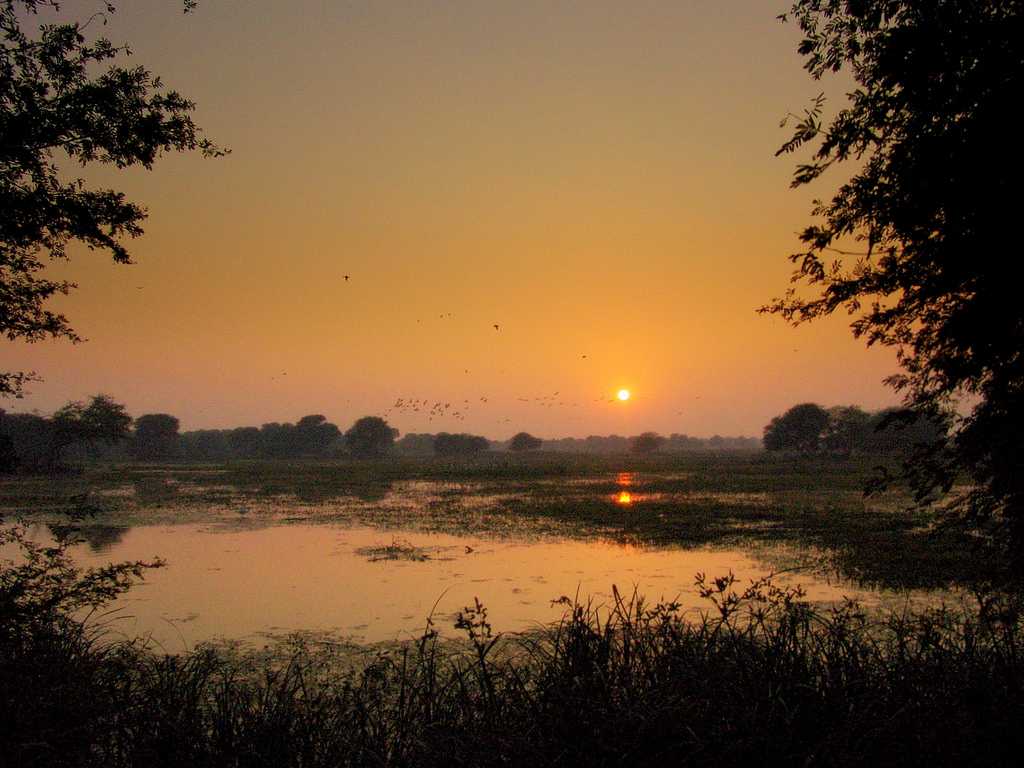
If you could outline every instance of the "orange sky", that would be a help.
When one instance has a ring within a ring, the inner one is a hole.
[[[774,21],[784,5],[755,0],[628,2],[416,2],[305,0],[204,0],[198,12],[184,17],[174,0],[132,0],[103,29],[116,42],[131,42],[135,61],[199,103],[196,119],[210,137],[234,150],[229,158],[166,157],[151,172],[100,170],[87,177],[123,190],[150,209],[145,236],[131,245],[136,264],[125,268],[84,249],[54,272],[79,282],[79,290],[59,304],[88,343],[0,344],[3,369],[35,369],[45,378],[26,399],[3,408],[47,411],[102,390],[125,402],[134,415],[161,410],[179,416],[185,429],[295,420],[307,413],[323,413],[343,428],[364,414],[382,414],[398,397],[472,403],[464,421],[391,413],[387,418],[402,431],[471,431],[502,439],[521,429],[546,437],[645,431],[758,435],[768,419],[796,402],[859,403],[873,409],[896,401],[880,380],[895,369],[893,354],[852,340],[845,316],[797,330],[754,310],[787,288],[791,252],[813,197],[831,194],[831,186],[789,191],[793,157],[772,157],[787,134],[778,121],[822,89],[801,70],[795,27]],[[634,391],[629,404],[606,402],[622,386]],[[559,405],[544,408],[532,399],[557,392]]]

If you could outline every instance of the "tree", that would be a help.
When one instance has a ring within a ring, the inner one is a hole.
[[[539,450],[543,443],[542,440],[525,432],[521,432],[512,437],[508,445],[508,450],[517,452]]]
[[[0,474],[14,471],[18,465],[18,457],[13,438],[7,434],[5,426],[5,420],[6,412],[0,408]]]
[[[828,421],[822,436],[822,447],[827,451],[848,456],[857,450],[863,450],[869,442],[869,435],[872,428],[872,416],[858,406],[836,406],[828,409]]]
[[[776,417],[765,427],[763,442],[767,451],[795,451],[806,453],[815,452],[820,446],[824,432],[829,423],[829,413],[818,404],[807,403],[794,406],[781,416]]]
[[[635,453],[642,454],[652,453],[658,450],[665,442],[665,438],[654,432],[645,432],[632,438],[631,443],[631,451]]]
[[[115,63],[129,54],[128,46],[118,46],[101,37],[89,40],[86,35],[101,13],[82,23],[75,21],[42,25],[32,34],[25,29],[41,9],[60,15],[63,4],[57,0],[0,0],[0,269],[0,334],[11,340],[38,341],[49,337],[81,341],[66,317],[48,306],[53,295],[68,293],[76,285],[44,276],[45,259],[66,259],[72,241],[110,254],[115,262],[125,264],[132,260],[123,239],[141,236],[146,210],[113,189],[89,188],[82,179],[64,179],[60,170],[71,163],[151,168],[158,157],[166,152],[199,150],[204,156],[220,156],[227,152],[201,136],[190,115],[195,105],[141,66],[127,68]],[[20,396],[32,373],[0,371],[0,396]],[[113,1],[103,3],[107,14],[115,11]],[[185,0],[185,11],[193,9],[195,0]]]
[[[339,428],[334,424],[327,421],[325,416],[317,414],[302,417],[296,425],[296,429],[299,446],[299,452],[304,455],[314,455],[321,456],[326,454],[331,447],[342,436]]]
[[[13,457],[7,468],[11,470],[18,468],[39,469],[48,463],[53,442],[53,426],[51,420],[36,414],[8,414],[4,415],[0,428],[13,453]]]
[[[52,419],[54,430],[54,452],[56,456],[65,448],[74,444],[83,444],[87,447],[93,447],[102,443],[113,445],[128,438],[132,421],[123,404],[117,403],[108,395],[99,394],[90,399],[88,405],[78,401],[70,402],[54,413]]]
[[[132,420],[122,405],[106,395],[99,394],[91,398],[89,402],[72,401],[56,411],[52,417],[47,418],[34,414],[5,414],[0,422],[0,443],[7,444],[9,450],[7,469],[18,467],[34,470],[51,469],[58,465],[72,446],[81,446],[92,454],[101,444],[114,445],[128,438]]]
[[[435,454],[441,456],[469,456],[489,450],[490,444],[485,437],[462,433],[454,434],[442,432],[435,436],[433,445]]]
[[[945,420],[936,421],[904,408],[888,408],[871,415],[865,441],[865,450],[877,453],[901,454],[909,457],[945,439],[948,429],[948,425]]]
[[[394,447],[397,452],[404,455],[414,455],[427,456],[433,454],[434,435],[429,433],[406,433],[401,439],[396,442]]]
[[[179,438],[179,445],[182,456],[188,460],[211,461],[220,461],[229,457],[231,452],[228,441],[228,430],[196,430],[182,433]]]
[[[145,414],[135,420],[135,432],[132,446],[132,453],[136,458],[146,460],[157,460],[175,458],[180,454],[179,437],[179,420],[170,414]]]
[[[344,435],[345,444],[352,455],[358,458],[378,458],[390,451],[398,434],[398,430],[391,428],[383,418],[372,416],[368,416],[358,419]]]
[[[237,458],[256,458],[260,452],[260,430],[255,427],[241,427],[230,430],[227,439],[230,451]]]
[[[798,324],[843,310],[853,314],[852,331],[868,343],[895,347],[903,371],[888,381],[904,394],[906,406],[937,422],[966,394],[969,410],[955,420],[953,432],[911,461],[910,479],[920,503],[949,492],[960,472],[970,477],[971,490],[950,500],[950,507],[976,522],[993,521],[1005,535],[999,537],[1024,565],[1024,315],[1016,272],[1016,221],[1024,159],[1008,114],[1024,89],[1024,4],[1016,0],[797,0],[791,9],[803,35],[798,48],[813,79],[846,69],[857,84],[845,104],[826,125],[822,96],[808,109],[779,153],[790,153],[812,144],[811,160],[796,167],[794,187],[817,181],[827,169],[852,163],[854,171],[827,202],[817,202],[812,211],[815,221],[800,234],[805,249],[791,257],[796,266],[793,281],[811,288],[809,297],[792,290],[763,309]]]

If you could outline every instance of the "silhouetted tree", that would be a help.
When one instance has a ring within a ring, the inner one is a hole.
[[[488,450],[490,446],[489,442],[485,437],[462,433],[454,434],[441,432],[434,437],[434,453],[440,456],[469,456]]]
[[[770,451],[797,451],[806,453],[816,451],[820,446],[824,432],[829,422],[828,412],[818,404],[806,403],[792,407],[783,415],[775,418],[765,427],[763,440],[765,448]]]
[[[131,448],[132,453],[136,458],[146,460],[155,460],[175,458],[180,454],[179,437],[179,420],[174,416],[167,414],[147,414],[136,418],[135,423],[134,436]]]
[[[878,453],[889,453],[910,456],[939,442],[945,438],[948,426],[945,420],[928,417],[904,408],[888,408],[871,415],[865,439],[865,450]]]
[[[54,429],[53,460],[57,460],[64,449],[75,444],[81,444],[88,448],[101,444],[113,445],[128,438],[132,421],[123,404],[117,403],[107,395],[100,394],[92,397],[88,404],[77,401],[70,402],[53,414],[52,421]]]
[[[418,455],[422,456],[431,455],[433,452],[434,435],[429,433],[406,433],[401,439],[396,442],[394,447],[396,452],[406,455]]]
[[[828,169],[851,160],[855,171],[829,201],[814,205],[815,222],[800,235],[807,249],[794,255],[795,279],[817,290],[810,297],[791,291],[766,308],[797,324],[844,310],[854,314],[853,334],[896,349],[904,372],[888,380],[904,394],[907,407],[938,423],[961,393],[972,395],[973,409],[956,423],[950,439],[939,441],[909,465],[917,499],[924,502],[950,490],[958,473],[967,472],[972,490],[953,500],[951,507],[972,519],[1005,525],[1009,547],[1024,561],[1024,311],[1016,269],[1017,233],[1012,224],[1018,214],[1024,154],[1008,129],[1008,111],[1024,90],[1024,3],[1004,0],[863,0],[859,2],[800,0],[791,6],[804,38],[798,47],[813,78],[846,68],[856,83],[847,104],[825,125],[822,97],[807,111],[780,152],[794,152],[806,144],[815,144],[810,160],[796,167],[795,187],[817,180]]]
[[[197,430],[181,433],[178,443],[182,457],[189,460],[208,461],[215,461],[227,459],[232,454],[228,440],[229,431],[212,429],[213,430]]]
[[[856,406],[836,406],[827,410],[828,421],[822,436],[822,447],[828,451],[844,455],[849,455],[855,451],[867,448],[872,427],[872,417],[862,409]]]
[[[543,444],[542,440],[525,432],[520,432],[511,438],[508,444],[508,450],[517,452],[539,450]]]
[[[4,410],[0,408],[0,474],[14,471],[18,465],[18,458],[13,439],[6,432],[4,418],[6,414]]]
[[[255,427],[241,427],[230,430],[227,437],[228,444],[231,452],[236,458],[256,458],[260,452],[260,430]]]
[[[368,416],[358,419],[344,435],[346,447],[352,455],[358,458],[379,458],[389,452],[398,436],[398,430],[391,428],[383,418],[372,416]]]
[[[665,438],[654,432],[645,432],[632,438],[631,443],[631,451],[640,454],[652,453],[658,450],[665,442]]]
[[[297,438],[295,425],[288,423],[271,422],[263,424],[259,430],[261,455],[268,458],[285,458],[297,455]]]
[[[51,420],[36,414],[13,414],[7,413],[0,424],[0,429],[9,441],[15,456],[14,467],[30,469],[40,469],[49,462],[54,438],[54,428]]]
[[[71,448],[78,447],[87,455],[96,456],[101,446],[115,445],[127,439],[132,420],[122,405],[105,395],[95,395],[87,403],[72,401],[56,411],[50,419],[34,414],[5,414],[0,422],[0,434],[5,437],[14,455],[14,465],[31,470],[52,469],[62,461]]]
[[[301,418],[296,425],[296,429],[300,453],[307,455],[315,455],[320,456],[325,455],[328,451],[341,437],[340,429],[334,424],[327,421],[324,415],[311,415]]]
[[[165,90],[160,80],[142,66],[124,67],[114,63],[129,51],[103,38],[88,40],[85,34],[101,25],[68,21],[40,25],[30,31],[30,21],[40,9],[50,14],[62,14],[64,3],[54,0],[0,0],[0,212],[0,334],[12,340],[36,341],[48,337],[80,340],[64,315],[47,307],[52,296],[74,289],[74,284],[44,275],[44,257],[63,260],[72,241],[110,253],[116,263],[131,262],[122,240],[141,235],[146,211],[114,190],[89,187],[83,180],[62,178],[62,172],[78,163],[150,168],[163,152],[200,150],[207,157],[225,153],[203,137],[190,117],[194,104],[173,90]],[[0,396],[20,394],[29,373],[0,371]],[[105,0],[105,11],[114,12],[114,2]],[[195,1],[187,0],[188,11]]]

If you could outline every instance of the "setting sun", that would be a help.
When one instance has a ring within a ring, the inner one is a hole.
[[[617,393],[617,398],[621,401],[627,401],[630,399],[631,395],[630,391],[627,389],[620,389]]]

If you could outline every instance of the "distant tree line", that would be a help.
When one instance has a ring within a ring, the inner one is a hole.
[[[122,405],[105,395],[96,395],[88,403],[72,402],[51,415],[0,413],[0,471],[25,470],[51,470],[69,461],[91,459],[157,461],[168,460],[216,461],[234,459],[328,457],[351,453],[366,454],[366,441],[360,442],[353,436],[353,451],[338,427],[319,414],[304,416],[295,423],[273,423],[229,429],[210,429],[181,432],[179,419],[167,413],[145,414],[133,419]],[[376,438],[378,442],[368,453],[385,453],[398,433],[387,426]],[[354,424],[353,429],[368,420],[362,419]]]
[[[891,408],[871,413],[857,406],[838,406],[826,408],[814,403],[804,403],[792,407],[783,414],[772,419],[764,429],[763,443],[766,450],[806,453],[828,453],[840,455],[863,454],[908,454],[916,449],[933,444],[945,435],[948,424],[937,418],[923,416],[905,408]]]
[[[725,437],[717,435],[707,438],[696,437],[675,433],[665,436],[652,432],[646,432],[639,435],[629,437],[617,435],[602,436],[592,435],[585,438],[563,438],[544,441],[542,450],[572,453],[597,454],[607,454],[665,452],[704,452],[708,451],[735,452],[758,451],[762,449],[761,439],[750,437]]]
[[[541,451],[599,454],[699,451],[760,451],[762,441],[746,437],[723,437],[699,438],[676,434],[665,437],[651,431],[630,438],[616,435],[544,440],[522,431],[507,441],[492,441],[482,436],[465,433],[412,433],[402,436],[382,418],[374,416],[361,417],[344,433],[321,413],[304,416],[294,423],[271,422],[259,426],[181,431],[178,417],[165,413],[148,413],[133,419],[123,406],[106,395],[96,395],[86,402],[70,402],[52,415],[0,413],[0,471],[49,471],[69,462],[86,460],[143,461],[216,461],[258,459],[332,458],[343,457],[378,458],[391,454],[402,456],[470,456],[488,451],[534,452]]]
[[[411,434],[398,441],[399,432],[378,416],[361,417],[344,433],[321,414],[306,415],[294,423],[270,423],[226,429],[207,429],[181,432],[179,419],[168,413],[145,414],[133,419],[123,406],[106,395],[96,395],[87,402],[71,402],[50,416],[31,413],[7,413],[0,409],[0,471],[51,471],[69,462],[86,460],[193,461],[220,461],[242,459],[330,458],[334,457],[379,458],[392,453],[407,455],[465,456],[506,446],[472,434]],[[519,450],[538,447],[541,441],[528,435]]]

